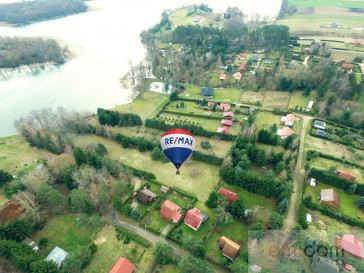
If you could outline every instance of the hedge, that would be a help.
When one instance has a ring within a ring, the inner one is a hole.
[[[192,160],[195,160],[204,162],[209,163],[211,164],[220,166],[223,162],[224,159],[216,156],[217,155],[211,154],[206,154],[199,151],[193,151],[192,156]]]
[[[115,230],[116,232],[124,235],[140,245],[144,247],[149,248],[151,245],[151,243],[145,239],[135,234],[130,231],[128,231],[119,227],[116,227]]]
[[[161,112],[168,113],[169,113],[177,115],[193,117],[199,118],[212,119],[217,120],[221,120],[222,118],[223,117],[209,116],[203,115],[190,113],[182,112],[172,111],[168,110],[164,110]]]
[[[175,223],[171,228],[167,234],[166,237],[167,238],[175,242],[180,245],[182,245],[182,239],[178,239],[174,237],[171,235],[173,231],[179,227],[182,223],[183,222],[182,220],[182,216],[180,220],[178,221],[180,222]]]
[[[307,229],[308,228],[308,224],[306,220],[306,216],[307,212],[306,206],[303,204],[301,204],[299,212],[299,218],[298,216],[299,223],[303,229]]]
[[[356,194],[364,196],[364,184],[358,184],[345,179],[339,178],[336,174],[332,174],[326,171],[321,170],[313,168],[311,168],[311,174],[310,176],[314,178],[323,183],[339,188],[346,190],[344,191],[348,190],[351,185],[356,184],[357,186]]]
[[[312,197],[311,196],[304,198],[303,202],[306,207],[310,209],[319,211],[323,214],[330,217],[343,222],[349,225],[354,226],[358,226],[362,228],[364,228],[364,221],[359,220],[355,218],[350,217],[346,215],[343,215],[335,210],[335,209],[318,204],[313,203],[312,201]]]
[[[320,157],[335,161],[350,165],[364,170],[364,166],[361,165],[351,161],[344,159],[332,156],[332,155],[325,154],[320,152],[316,152],[318,153]],[[313,153],[317,151],[310,150],[309,149],[307,155],[307,160],[310,161],[312,152]]]

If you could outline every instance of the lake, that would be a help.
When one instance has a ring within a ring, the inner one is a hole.
[[[113,0],[94,0],[86,3],[91,7],[89,12],[18,27],[0,26],[0,35],[9,36],[38,36],[54,38],[65,41],[83,54],[61,65],[51,66],[39,70],[16,72],[11,77],[0,77],[0,137],[16,134],[13,123],[18,117],[28,115],[30,111],[47,107],[55,109],[61,105],[69,110],[85,110],[95,112],[98,107],[109,108],[131,101],[132,91],[123,88],[119,79],[128,72],[129,62],[137,63],[145,57],[146,51],[140,42],[139,33],[158,22],[162,11],[169,8],[176,8],[185,4],[192,4],[197,2],[190,0],[127,1]],[[274,16],[279,12],[281,0],[231,1],[210,0],[203,2],[211,5],[217,11],[223,11],[229,6],[237,6],[247,14],[258,14]],[[0,0],[0,3],[12,2],[8,0]]]

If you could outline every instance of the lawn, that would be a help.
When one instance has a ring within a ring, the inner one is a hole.
[[[294,108],[297,106],[301,108],[307,108],[309,101],[313,100],[314,101],[315,96],[315,92],[313,91],[311,91],[311,93],[309,97],[307,97],[303,96],[303,91],[294,91],[291,95],[289,103],[289,109]]]
[[[320,157],[314,158],[316,159],[311,158],[310,163],[311,166],[321,168],[328,169],[332,166],[336,166],[338,170],[348,171],[356,177],[356,182],[363,184],[364,182],[363,170],[356,168],[352,166],[328,159]]]
[[[279,115],[275,115],[270,112],[266,111],[268,112],[259,111],[255,116],[254,124],[255,124],[258,130],[263,129],[271,130],[270,129],[270,128],[275,122],[279,127],[281,116]]]
[[[150,265],[154,257],[151,248],[147,249],[132,241],[128,244],[123,244],[123,240],[118,241],[116,238],[116,234],[114,226],[109,226],[104,228],[99,232],[95,241],[98,247],[96,252],[93,256],[91,263],[84,269],[81,271],[87,273],[105,273],[109,272],[112,267],[119,257],[125,257],[131,261],[136,267],[136,273],[142,273],[146,272]],[[135,253],[134,253],[132,249],[135,249]]]
[[[224,88],[222,89],[214,89],[214,95],[212,99],[212,101],[217,101],[234,103],[238,102],[243,92],[241,89],[228,88]]]
[[[152,272],[155,273],[179,273],[179,270],[177,265],[171,264],[163,265],[159,265],[157,262],[156,266]]]
[[[56,245],[67,252],[75,251],[78,246],[88,246],[96,231],[84,228],[85,229],[78,228],[76,222],[77,215],[72,214],[63,215],[55,216],[47,220],[44,228],[40,232],[39,230],[32,234],[32,238],[37,242],[42,238],[48,238],[48,244],[46,248],[42,248],[39,253],[42,257],[46,257],[53,249]]]
[[[266,93],[265,91],[265,96],[263,102],[263,106],[265,107],[272,108],[287,109],[290,97],[290,93],[289,92],[271,91],[267,91]]]
[[[217,245],[218,241],[221,236],[225,236],[235,242],[241,246],[241,251],[247,249],[248,235],[248,225],[245,224],[239,221],[234,219],[233,224],[223,228],[221,233],[218,232],[217,227],[209,239],[206,245],[206,256],[214,259],[220,261],[223,257],[222,253],[219,249]]]
[[[322,189],[334,189],[334,191],[339,195],[340,203],[340,207],[336,210],[344,215],[345,215],[349,216],[353,218],[357,218],[361,220],[364,220],[364,212],[360,209],[355,206],[354,203],[360,196],[347,194],[344,190],[328,185],[318,182],[318,186],[317,188],[307,187],[306,188],[305,196],[312,196],[313,203],[314,202],[318,204],[318,197]]]
[[[151,158],[150,152],[145,152],[141,153],[137,150],[131,149],[124,149],[116,142],[105,138],[94,135],[78,135],[73,137],[73,141],[74,145],[84,147],[91,143],[101,143],[105,145],[109,152],[108,155],[111,159],[118,160],[130,166],[154,173],[159,181],[168,186],[175,186],[180,188],[197,196],[200,201],[205,201],[218,182],[218,173],[219,167],[201,162],[189,160],[182,165],[180,175],[175,175],[175,168],[172,163],[163,163],[160,161],[152,161]]]
[[[184,103],[184,107],[182,108],[178,107],[177,109],[176,105],[180,106],[181,101],[174,101],[165,108],[165,110],[183,113],[190,114],[203,115],[207,112],[211,114],[211,116],[222,118],[222,112],[216,111],[211,111],[211,108],[201,106],[201,104],[197,104],[196,102],[191,102],[185,101]]]
[[[166,199],[176,204],[182,208],[183,209],[187,209],[189,205],[192,205],[192,199],[188,197],[182,195],[175,191],[172,191],[166,195],[165,198]]]
[[[169,95],[159,93],[155,92],[147,91],[142,96],[127,104],[122,105],[117,107],[113,109],[121,112],[135,113],[139,115],[143,120],[147,118],[153,118],[158,112],[161,108],[169,99]]]
[[[154,230],[158,232],[161,232],[169,223],[167,220],[162,217],[159,210],[154,210],[147,216],[149,217],[142,222],[145,223],[147,222],[145,221],[149,221],[150,223],[148,226]]]
[[[362,1],[342,0],[304,0],[306,1],[298,0],[289,0],[289,4],[294,4],[299,7],[315,7],[319,6],[330,7],[338,7],[357,8],[364,8],[364,4]]]
[[[27,172],[33,169],[38,165],[40,160],[46,158],[50,154],[48,151],[36,149],[31,147],[26,141],[19,136],[12,136],[14,137],[2,138],[0,140],[0,168],[13,174],[17,175],[19,171],[23,171]]]

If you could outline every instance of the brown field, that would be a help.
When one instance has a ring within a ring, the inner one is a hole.
[[[353,59],[357,56],[359,56],[364,57],[364,52],[360,52],[346,51],[335,50],[331,50],[331,58],[333,58],[335,60],[339,60],[344,58],[345,60],[349,62],[353,61]]]
[[[289,92],[269,91],[265,93],[265,98],[264,96],[263,105],[265,107],[272,108],[287,109],[288,107],[289,100],[290,96],[290,93]]]
[[[264,92],[263,92],[245,91],[241,97],[240,100],[240,102],[244,103],[244,102],[248,103],[252,103],[259,102],[257,101],[263,102],[264,98]]]

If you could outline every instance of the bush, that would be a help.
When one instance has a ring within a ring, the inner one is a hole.
[[[44,246],[47,247],[48,241],[48,239],[46,238],[41,238],[38,243],[38,245],[40,248]]]
[[[12,175],[9,173],[1,169],[0,170],[0,188],[6,183],[11,181],[12,179]]]
[[[142,125],[142,121],[139,115],[131,113],[121,113],[117,111],[103,109],[98,107],[97,112],[99,122],[101,125],[120,126],[135,126]]]
[[[95,243],[91,243],[89,246],[90,249],[92,254],[94,254],[97,250],[97,245]]]
[[[206,141],[201,141],[201,147],[204,149],[208,149],[212,148],[212,144],[211,146],[210,142]]]

